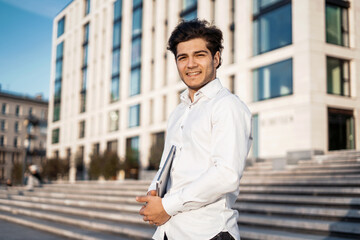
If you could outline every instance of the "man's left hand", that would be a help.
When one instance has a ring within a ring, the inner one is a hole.
[[[149,224],[154,224],[158,226],[162,225],[167,222],[170,218],[171,216],[167,214],[163,207],[162,202],[160,197],[148,195],[149,196],[142,196],[136,197],[136,201],[145,203],[147,205],[144,205],[141,209],[139,213],[144,216],[144,218],[143,216],[144,221],[149,221]]]

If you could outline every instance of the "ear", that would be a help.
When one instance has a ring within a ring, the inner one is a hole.
[[[220,63],[220,53],[221,52],[217,51],[214,56],[213,58],[214,62],[214,67],[217,68]]]

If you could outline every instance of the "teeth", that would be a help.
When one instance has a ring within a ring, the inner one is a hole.
[[[191,76],[199,74],[201,72],[194,72],[190,73],[187,73],[187,75]]]

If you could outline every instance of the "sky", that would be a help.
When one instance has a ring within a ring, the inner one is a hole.
[[[41,93],[44,99],[49,99],[49,92],[51,65],[51,48],[53,19],[72,0],[0,0],[0,82],[2,91],[9,91],[24,95],[33,96]]]

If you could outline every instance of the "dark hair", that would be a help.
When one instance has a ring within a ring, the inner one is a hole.
[[[188,41],[197,38],[202,38],[207,42],[206,46],[210,51],[213,58],[218,50],[220,54],[219,65],[216,67],[219,68],[221,64],[221,54],[223,47],[222,43],[223,41],[222,31],[215,26],[210,24],[208,21],[204,20],[194,19],[195,20],[186,21],[182,20],[176,27],[173,31],[168,41],[168,45],[167,49],[171,51],[176,58],[177,50],[177,45],[182,42]]]

